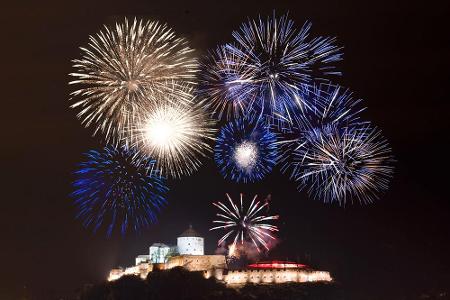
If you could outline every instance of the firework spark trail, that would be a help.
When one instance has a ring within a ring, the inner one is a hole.
[[[362,105],[362,99],[358,99],[354,98],[349,90],[338,85],[326,84],[314,85],[303,93],[302,97],[307,105],[304,111],[295,115],[290,124],[272,124],[272,130],[277,131],[279,136],[281,137],[277,143],[279,149],[281,170],[284,172],[288,172],[291,165],[291,158],[294,152],[307,144],[307,137],[310,132],[316,130],[329,126],[333,126],[341,130],[348,128],[354,128],[368,125],[370,123],[361,120],[360,115],[366,109]]]
[[[304,110],[294,113],[291,118],[292,122],[289,124],[284,123],[283,126],[273,126],[277,131],[287,133],[293,133],[297,138],[304,132],[325,126],[332,125],[340,128],[355,127],[370,123],[361,120],[360,115],[367,108],[362,105],[362,99],[354,98],[351,91],[338,85],[328,84],[320,84],[314,85],[302,91],[301,97],[305,104]]]
[[[335,38],[327,37],[321,37],[309,38],[311,25],[308,21],[299,31],[294,26],[293,21],[284,15],[277,19],[275,15],[266,19],[252,20],[243,24],[238,31],[233,32],[234,43],[219,47],[217,51],[211,53],[202,67],[203,71],[200,75],[201,90],[207,99],[208,104],[213,108],[219,118],[240,115],[257,112],[262,115],[289,120],[291,112],[303,107],[304,103],[300,95],[303,89],[317,80],[321,80],[324,76],[341,74],[334,70],[334,63],[342,59],[341,48],[335,45]]]
[[[168,190],[165,184],[165,179],[154,169],[155,161],[150,159],[138,160],[135,153],[125,149],[108,146],[101,151],[92,150],[86,153],[87,160],[81,163],[79,170],[75,172],[76,178],[72,195],[76,207],[78,211],[77,218],[81,220],[85,227],[93,227],[94,233],[104,225],[107,226],[107,236],[111,235],[115,226],[119,226],[123,235],[130,229],[138,231],[149,226],[157,221],[157,214],[166,203],[164,195]]]
[[[248,103],[254,102],[257,94],[253,82],[253,72],[245,68],[245,61],[238,57],[230,49],[231,45],[218,46],[215,51],[210,52],[201,66],[202,70],[199,75],[201,83],[200,93],[204,96],[203,104],[209,107],[219,119],[224,118],[230,120],[247,114],[252,107]]]
[[[294,151],[291,177],[298,182],[300,190],[306,188],[310,195],[325,202],[337,202],[344,206],[347,202],[357,200],[363,204],[371,203],[382,193],[388,189],[388,185],[393,172],[393,159],[389,144],[382,136],[380,131],[369,126],[353,129],[346,128],[342,130],[332,126],[327,126],[321,129],[312,130],[306,138],[306,142]]]
[[[247,240],[251,241],[258,252],[262,250],[259,248],[262,246],[267,250],[269,250],[268,240],[274,240],[277,238],[272,234],[278,231],[278,227],[274,225],[265,222],[278,219],[279,215],[273,215],[269,216],[261,215],[261,211],[269,204],[266,202],[262,204],[261,201],[257,200],[257,195],[255,195],[247,209],[245,209],[242,193],[240,196],[240,206],[237,205],[227,193],[226,196],[229,203],[228,206],[222,202],[213,203],[214,206],[219,209],[219,213],[215,215],[221,218],[212,222],[220,225],[214,226],[209,230],[224,230],[227,232],[218,240],[218,245],[221,246],[229,237],[234,235],[233,241],[230,247],[230,251],[235,248],[239,241],[242,245]]]
[[[325,125],[332,125],[341,128],[359,126],[363,124],[367,124],[367,122],[361,121],[360,116],[362,112],[366,109],[362,104],[362,99],[354,98],[351,91],[338,85],[326,84],[322,84],[318,85],[314,85],[310,88],[304,91],[302,97],[308,105],[306,109],[303,113],[296,116],[300,120],[296,123],[300,123],[304,128],[308,130],[321,127]]]
[[[186,104],[177,101],[176,96],[172,93],[168,93],[153,102],[156,104],[148,107],[143,107],[136,118],[134,127],[128,132],[125,138],[128,145],[137,150],[141,155],[155,158],[157,162],[157,168],[160,169],[163,175],[178,178],[184,175],[190,175],[202,165],[201,158],[206,156],[206,154],[212,151],[210,142],[214,141],[214,134],[216,131],[213,127],[215,123],[204,109],[192,99]]]
[[[78,87],[71,95],[77,101],[70,107],[79,109],[78,116],[86,127],[93,127],[95,135],[101,133],[106,141],[118,143],[122,138],[124,133],[132,124],[136,114],[142,106],[153,106],[152,100],[170,92],[175,92],[179,101],[189,100],[192,95],[188,94],[182,89],[173,90],[173,82],[183,82],[187,84],[194,84],[194,80],[197,69],[197,63],[191,56],[193,50],[188,47],[186,40],[177,37],[171,28],[158,22],[142,21],[135,20],[131,24],[126,18],[123,23],[116,24],[115,28],[105,26],[103,30],[90,38],[90,42],[86,48],[81,48],[83,55],[81,59],[76,59],[73,66],[76,71],[69,75],[77,78],[69,83]]]
[[[221,128],[216,142],[214,158],[223,176],[237,182],[254,182],[262,179],[273,169],[278,159],[278,153],[276,145],[276,135],[269,130],[269,126],[255,117],[250,117],[246,118],[241,118],[231,121]]]

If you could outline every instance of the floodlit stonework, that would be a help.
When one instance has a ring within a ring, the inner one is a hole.
[[[332,281],[332,279],[329,272],[306,269],[268,269],[260,270],[250,269],[237,270],[229,270],[221,275],[222,279],[227,285],[235,286],[244,285],[248,283],[259,284],[273,284],[291,282],[295,282],[302,283],[307,282],[328,281]],[[210,275],[206,272],[205,277],[210,277]],[[211,275],[217,278],[215,273],[211,273]]]
[[[136,265],[128,268],[120,268],[112,269],[109,274],[108,281],[114,281],[125,275],[134,275],[139,276],[144,279],[151,272],[156,269],[163,270],[179,267],[183,267],[189,271],[196,272],[202,272],[205,278],[213,277],[227,285],[239,287],[248,283],[259,284],[273,284],[291,282],[296,282],[301,283],[305,282],[332,281],[332,278],[329,272],[313,270],[304,265],[292,262],[276,261],[258,263],[252,264],[243,269],[235,270],[228,269],[225,255],[203,255],[204,251],[203,246],[203,239],[191,227],[181,235],[182,240],[183,254],[176,247],[172,247],[159,243],[153,244],[150,248],[150,255],[141,255],[136,258]],[[191,239],[200,243],[190,244]],[[178,245],[180,240],[179,236]]]
[[[167,268],[170,269],[176,267],[183,267],[190,271],[205,271],[215,269],[226,269],[226,260],[224,255],[181,255],[179,256],[170,257],[167,264]]]

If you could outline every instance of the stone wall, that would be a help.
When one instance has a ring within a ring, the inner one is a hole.
[[[247,269],[243,270],[232,270],[222,277],[226,284],[231,285],[242,285],[246,283],[262,284],[267,283],[303,282],[332,281],[332,279],[329,272],[297,269],[267,269],[263,270],[251,269]]]
[[[182,267],[190,271],[203,271],[205,278],[214,277],[218,280],[232,286],[239,286],[247,283],[262,284],[293,282],[305,282],[332,281],[330,273],[325,271],[317,271],[303,268],[269,269],[255,269],[227,270],[226,260],[224,255],[181,255],[168,258],[167,264],[160,264],[142,263],[138,265],[124,269],[120,268],[111,270],[108,280],[116,280],[124,275],[131,274],[146,278],[148,273],[155,269],[170,269],[176,267]]]
[[[222,269],[226,268],[226,261],[224,255],[182,255],[178,256],[170,257],[167,263],[167,268],[170,269],[176,267],[183,267],[190,271],[206,271],[212,269]]]

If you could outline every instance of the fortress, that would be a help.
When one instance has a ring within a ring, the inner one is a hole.
[[[219,281],[221,281],[230,286],[241,286],[247,283],[260,284],[264,284],[292,282],[304,282],[333,281],[329,272],[313,270],[305,265],[292,262],[281,261],[261,262],[249,265],[245,268],[241,269],[228,269],[225,255],[204,255],[204,239],[191,226],[177,238],[177,246],[171,247],[161,243],[156,243],[149,247],[149,254],[136,256],[135,265],[127,268],[120,268],[112,269],[109,274],[108,281],[113,281],[118,279],[124,275],[135,275],[145,279],[149,273],[156,269],[161,270],[170,269],[176,267],[182,267],[190,271],[202,272],[205,278],[215,277]]]

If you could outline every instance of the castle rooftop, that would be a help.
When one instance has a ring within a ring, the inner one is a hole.
[[[188,229],[183,232],[179,237],[201,237],[201,235],[195,231],[192,227],[192,225],[190,225]]]

